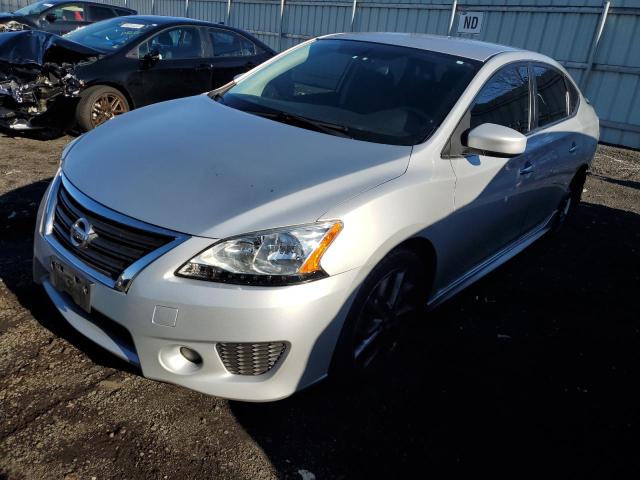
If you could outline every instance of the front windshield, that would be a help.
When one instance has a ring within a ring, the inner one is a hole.
[[[148,30],[158,25],[149,21],[136,18],[117,17],[111,19],[95,23],[67,34],[64,37],[77,43],[105,52],[116,50],[141,35]]]
[[[46,2],[39,2],[29,5],[15,11],[14,13],[18,15],[24,16],[31,15],[36,15],[41,13],[45,10],[49,8],[54,6],[54,4]]]
[[[283,121],[290,115],[321,123],[322,128],[330,126],[342,134],[359,140],[398,145],[414,145],[422,142],[431,135],[444,119],[480,67],[480,62],[419,49],[366,42],[334,39],[322,39],[296,48],[280,59],[248,76],[223,94],[215,97],[228,106]]]

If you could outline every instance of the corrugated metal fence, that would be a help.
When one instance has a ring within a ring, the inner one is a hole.
[[[283,50],[314,36],[342,31],[390,31],[461,35],[538,51],[551,56],[565,65],[595,106],[601,119],[602,141],[640,148],[640,0],[613,0],[609,3],[601,0],[382,0],[373,1],[355,0],[97,0],[133,8],[145,14],[186,16],[231,25],[249,31],[277,50]],[[457,34],[456,29],[460,12],[484,12],[480,34]],[[0,0],[0,10],[13,10],[28,3],[24,0]]]

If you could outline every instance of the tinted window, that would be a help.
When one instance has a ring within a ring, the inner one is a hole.
[[[233,56],[252,56],[256,54],[256,49],[253,43],[244,37],[231,31],[225,31],[217,29],[210,29],[209,32],[213,46],[214,56],[216,57]]]
[[[112,18],[114,15],[113,11],[107,7],[91,5],[89,8],[89,13],[90,21],[96,22],[107,19]]]
[[[470,129],[485,123],[492,123],[508,127],[523,133],[529,131],[529,84],[528,67],[524,65],[506,67],[493,76],[479,93],[471,110]]]
[[[534,66],[534,71],[537,89],[536,100],[538,126],[541,127],[562,119],[568,115],[568,106],[567,91],[563,75],[551,67]]]
[[[122,9],[118,9],[116,8],[115,10],[118,15],[121,16],[125,16],[132,15],[132,12],[127,10]]]
[[[157,51],[161,56],[162,60],[189,59],[202,57],[203,53],[201,39],[197,28],[191,27],[181,27],[167,30],[156,35],[139,47],[139,56],[142,57],[151,51]]]
[[[237,109],[267,113],[282,112],[327,124],[359,140],[400,145],[414,145],[422,142],[435,131],[479,69],[480,62],[428,51],[398,46],[334,39],[323,39],[296,48],[274,62],[243,79],[224,94],[221,101]]]
[[[52,14],[56,15],[56,20],[62,22],[77,23],[84,22],[86,19],[84,6],[81,4],[66,4],[62,6],[52,9],[47,12],[47,15]]]

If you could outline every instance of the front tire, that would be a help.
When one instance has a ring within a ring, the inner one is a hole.
[[[118,90],[112,87],[101,85],[87,88],[82,94],[76,109],[76,121],[82,131],[89,131],[96,127],[117,116],[130,111],[130,106],[124,94]]]
[[[413,315],[425,306],[427,294],[429,273],[422,258],[412,250],[400,247],[390,252],[371,272],[363,283],[355,299],[344,325],[336,347],[329,375],[337,380],[348,381],[354,378],[361,377],[373,368],[376,361],[381,359],[394,345],[402,328]]]

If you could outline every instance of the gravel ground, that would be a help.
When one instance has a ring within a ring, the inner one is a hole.
[[[137,372],[76,334],[53,308],[41,289],[31,283],[31,239],[37,203],[57,166],[59,154],[69,137],[46,142],[0,136],[0,431],[0,480],[30,478],[308,478],[348,478],[459,473],[526,476],[534,472],[568,478],[638,476],[640,463],[637,451],[640,426],[640,304],[640,153],[601,145],[578,210],[562,233],[544,239],[454,299],[411,325],[377,376],[358,388],[339,388],[326,382],[283,401],[269,404],[247,404],[226,401],[142,378]]]

